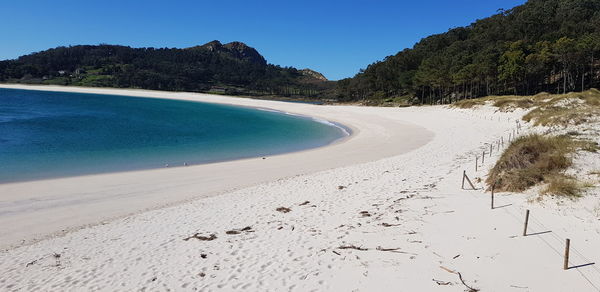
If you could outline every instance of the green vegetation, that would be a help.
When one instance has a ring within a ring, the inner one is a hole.
[[[367,101],[376,102],[391,97],[410,95],[416,97],[416,103],[423,104],[447,103],[484,96],[497,95],[528,95],[541,92],[562,93],[584,90],[600,86],[600,0],[530,0],[524,4],[478,21],[466,27],[454,28],[445,33],[426,37],[410,49],[406,49],[379,62],[373,63],[353,77],[339,81],[337,85],[337,98],[344,101]],[[518,99],[512,103],[522,108],[530,106],[531,101]],[[470,106],[470,101],[460,106]]]
[[[135,48],[111,45],[60,47],[24,56],[14,60],[0,61],[0,81],[25,83],[128,88],[136,88],[179,91],[194,91],[244,95],[271,95],[305,97],[314,97],[322,94],[332,88],[332,83],[327,81],[321,74],[308,69],[300,70],[289,67],[281,67],[269,64],[256,50],[242,43],[236,42],[223,45],[216,40],[204,45],[185,49],[165,48]]]
[[[493,102],[492,104],[497,107],[502,111],[508,111],[512,110],[516,108],[522,108],[524,109],[533,107],[536,103],[537,97],[525,96],[506,95],[504,96],[489,96],[480,98],[468,99],[461,100],[456,102],[451,105],[454,107],[465,109],[483,105],[489,102]]]
[[[523,117],[524,121],[532,122],[536,125],[551,126],[559,126],[578,125],[596,119],[600,118],[600,91],[593,89],[585,92],[548,96],[548,99],[539,101],[536,108]]]
[[[527,109],[534,108],[522,118],[527,122],[531,122],[535,125],[550,126],[558,126],[579,125],[591,121],[600,120],[600,91],[596,89],[591,89],[583,92],[575,92],[564,94],[554,94],[542,93],[532,96],[494,96],[472,99],[462,100],[455,103],[451,106],[464,109],[483,105],[488,102],[497,107],[502,111],[508,111],[517,108]],[[568,133],[573,136],[577,136],[577,133]]]
[[[542,193],[570,196],[578,196],[583,186],[573,178],[562,173],[572,164],[570,156],[581,144],[566,135],[560,136],[544,136],[535,134],[518,138],[510,144],[491,171],[486,181],[488,185],[495,185],[496,190],[501,191],[521,192],[540,183],[548,183]]]

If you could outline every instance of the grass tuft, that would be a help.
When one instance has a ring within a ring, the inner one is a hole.
[[[542,192],[544,194],[557,195],[571,197],[577,197],[581,196],[581,192],[583,191],[584,187],[581,183],[574,178],[569,176],[563,175],[556,175],[548,178],[548,184]]]
[[[527,109],[534,108],[522,118],[526,121],[535,123],[533,125],[552,126],[556,126],[579,125],[597,119],[600,115],[600,91],[596,89],[591,89],[583,92],[575,92],[564,94],[557,94],[541,93],[531,96],[491,96],[480,98],[463,100],[453,103],[453,107],[465,109],[483,105],[489,101],[493,106],[498,107],[500,111],[510,111],[516,109]]]
[[[600,91],[594,89],[583,92],[576,92],[558,95],[552,95],[547,99],[540,101],[536,108],[524,116],[523,120],[534,123],[534,125],[551,126],[558,126],[579,125],[597,119],[600,114]]]
[[[464,109],[468,109],[471,108],[485,104],[485,102],[486,100],[482,98],[477,98],[479,99],[469,99],[461,100],[456,102],[451,105],[453,107]]]
[[[496,190],[500,191],[521,192],[526,190],[531,187],[543,182],[549,183],[557,177],[567,168],[573,164],[569,156],[577,147],[576,142],[568,136],[545,136],[534,134],[518,138],[512,142],[504,152],[491,171],[486,181],[489,186],[496,184]]]
[[[525,109],[533,107],[536,103],[532,99],[525,97],[500,97],[495,101],[493,105],[498,108],[502,111],[508,111],[515,108],[520,108]]]

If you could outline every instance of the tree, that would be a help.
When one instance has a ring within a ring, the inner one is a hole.
[[[500,58],[500,64],[498,69],[499,73],[499,81],[508,81],[513,83],[514,91],[514,95],[518,94],[518,87],[520,83],[523,79],[526,71],[525,66],[525,62],[526,56],[524,50],[524,41],[518,41],[510,44],[508,48],[502,55]]]
[[[563,81],[563,93],[566,93],[568,88],[574,89],[574,80],[572,74],[576,61],[576,51],[575,46],[576,42],[572,39],[567,37],[562,37],[555,42],[553,46],[553,50],[556,55],[558,60],[562,67],[561,73],[561,77]]]

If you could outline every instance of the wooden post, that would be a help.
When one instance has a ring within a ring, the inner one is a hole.
[[[528,221],[529,219],[530,210],[527,209],[526,212],[525,221],[524,225],[523,236],[526,236],[527,234]]]
[[[503,147],[504,144],[503,135],[501,138],[501,143]]]
[[[464,189],[464,186],[466,174],[466,170],[464,170],[463,173],[462,181],[462,185],[461,188]]]
[[[493,143],[490,143],[490,158],[492,155],[493,147]]]
[[[478,171],[478,156],[476,156],[475,171]]]
[[[485,151],[483,151],[482,158],[482,166],[484,164],[485,156]]]
[[[495,182],[492,186],[491,191],[491,208],[493,211],[494,207],[494,199],[495,185],[496,185]]]
[[[466,180],[474,191],[475,190],[477,189],[475,187],[469,178],[466,174],[465,172],[464,176],[466,179]]]
[[[564,260],[564,264],[563,268],[564,270],[568,270],[569,266],[568,264],[569,260],[569,255],[570,243],[570,239],[567,238],[566,241],[565,249]]]

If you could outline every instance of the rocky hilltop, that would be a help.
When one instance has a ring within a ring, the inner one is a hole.
[[[255,49],[241,42],[232,42],[224,44],[216,40],[205,44],[188,48],[137,48],[115,45],[83,45],[64,47],[58,47],[20,57],[13,60],[0,61],[0,82],[36,84],[65,85],[97,87],[135,88],[162,90],[210,92],[237,95],[298,97],[319,97],[331,87],[322,74],[308,69],[301,70],[271,64]]]
[[[263,56],[255,49],[241,42],[231,42],[223,45],[220,41],[214,40],[203,45],[192,48],[199,48],[206,49],[212,52],[218,52],[222,53],[227,54],[233,57],[241,60],[245,60],[256,63],[265,65],[268,63]]]

